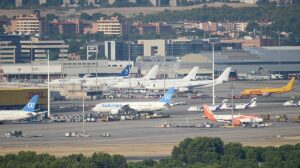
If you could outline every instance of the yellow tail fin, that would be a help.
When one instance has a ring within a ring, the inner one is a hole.
[[[288,83],[287,85],[283,87],[284,91],[290,91],[294,88],[295,82],[295,77],[292,77],[292,78]]]

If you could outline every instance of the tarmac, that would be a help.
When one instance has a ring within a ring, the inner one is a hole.
[[[200,99],[174,98],[174,102],[184,101],[188,105],[183,105],[171,107],[169,111],[163,111],[171,115],[171,118],[161,119],[133,120],[106,122],[85,123],[85,133],[90,135],[90,137],[65,137],[65,132],[82,132],[82,123],[47,123],[25,124],[12,124],[0,125],[0,154],[15,153],[22,150],[32,150],[41,153],[49,153],[58,156],[63,156],[75,153],[82,153],[90,155],[94,152],[107,152],[111,154],[121,154],[130,159],[160,158],[170,156],[172,148],[187,137],[196,137],[200,136],[219,137],[226,143],[231,142],[238,142],[244,145],[255,146],[277,146],[285,144],[293,144],[300,143],[300,123],[292,122],[279,122],[273,121],[271,127],[257,128],[191,128],[187,127],[175,128],[161,128],[160,125],[164,122],[179,125],[193,125],[206,122],[201,112],[187,112],[188,106],[201,105],[205,103],[211,104],[211,98]],[[283,107],[282,103],[292,97],[299,101],[300,85],[298,81],[293,92],[265,97],[258,97],[257,102],[257,107],[253,109],[234,111],[234,113],[265,115],[270,114],[272,120],[277,115],[287,114],[288,116],[295,115],[300,115],[300,107]],[[220,86],[216,86],[216,96],[221,97],[229,97],[231,92],[230,87],[234,85],[234,93],[238,95],[240,91],[245,88],[279,87],[285,85],[287,81],[242,81],[228,82]],[[4,137],[5,131],[22,130],[24,137],[18,138],[17,137],[9,138]],[[234,103],[245,103],[250,101],[250,99],[233,99]],[[201,90],[203,93],[211,95],[211,88],[206,88]],[[100,101],[88,101],[87,104],[93,104],[100,103]],[[218,114],[231,114],[230,110],[222,112],[218,112]],[[120,99],[115,99],[111,100],[101,100],[101,102],[108,101],[123,101]],[[109,137],[100,136],[104,133],[110,133]],[[144,101],[156,101],[159,99],[145,99]],[[222,99],[217,98],[215,103],[220,103]],[[58,103],[81,103],[79,102],[55,102]],[[139,99],[134,99],[131,101],[142,101]],[[229,105],[232,100],[228,100]]]

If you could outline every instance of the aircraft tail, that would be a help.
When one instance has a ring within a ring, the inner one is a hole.
[[[131,65],[130,64],[128,65],[123,69],[119,75],[120,76],[129,76]]]
[[[287,92],[291,91],[294,87],[295,83],[295,77],[293,77],[288,83],[288,84],[283,87],[283,90]]]
[[[221,110],[222,109],[226,109],[227,105],[227,99],[224,99],[222,103],[220,104],[219,109]]]
[[[23,107],[22,111],[27,112],[34,112],[34,110],[38,100],[38,95],[34,95],[24,108]]]
[[[204,115],[208,120],[216,121],[215,115],[214,114],[209,108],[207,105],[203,105],[203,109]]]
[[[155,79],[158,71],[159,65],[154,65],[147,74],[148,75],[145,75],[142,79],[148,80],[153,79]]]
[[[246,110],[247,108],[256,107],[256,102],[257,98],[255,97],[256,98],[252,98],[250,102],[246,105]]]
[[[197,66],[195,67],[190,71],[188,75],[183,78],[183,80],[195,80],[196,78],[197,72],[198,74],[199,67]]]
[[[224,82],[224,81],[228,81],[230,73],[232,68],[231,67],[227,67],[219,77],[215,80],[215,84],[220,84]]]
[[[173,87],[169,88],[169,89],[166,93],[160,100],[160,102],[165,103],[170,103],[172,99],[175,88]]]

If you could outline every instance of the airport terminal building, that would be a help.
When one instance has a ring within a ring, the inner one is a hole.
[[[102,76],[111,76],[119,73],[128,64],[133,65],[131,71],[131,76],[139,77],[145,75],[150,68],[155,65],[160,65],[159,78],[165,73],[171,78],[181,77],[185,75],[195,66],[200,66],[199,75],[210,75],[212,66],[212,52],[201,52],[199,53],[187,54],[181,57],[169,56],[150,56],[138,57],[135,61],[120,61],[98,60],[66,60],[50,61],[50,77],[53,79],[67,77],[81,77],[87,74]],[[300,46],[284,46],[280,47],[245,48],[242,50],[233,50],[215,51],[215,66],[216,74],[221,73],[226,67],[231,66],[235,72],[239,75],[250,73],[258,68],[262,68],[271,73],[278,73],[286,76],[291,75],[296,76],[300,75]],[[19,78],[23,80],[36,79],[45,80],[47,77],[47,60],[41,60],[39,61],[33,61],[30,65],[29,63],[13,64],[1,64],[0,67],[3,71],[3,75],[9,80],[18,80]]]

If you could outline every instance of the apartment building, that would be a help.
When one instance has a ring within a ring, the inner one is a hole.
[[[43,34],[43,33],[45,29],[45,20],[38,15],[36,14],[31,14],[29,15],[20,15],[16,17],[16,19],[11,21],[11,29],[14,33],[15,32],[22,34]]]
[[[52,21],[49,25],[49,30],[59,32],[61,34],[80,34],[84,33],[84,29],[90,26],[90,23],[86,21],[80,20],[74,19],[76,20],[56,20]]]
[[[105,34],[103,35],[122,35],[124,30],[124,24],[120,21],[118,17],[112,17],[109,19],[100,18],[98,21],[92,23],[92,31],[93,33],[102,32]]]

